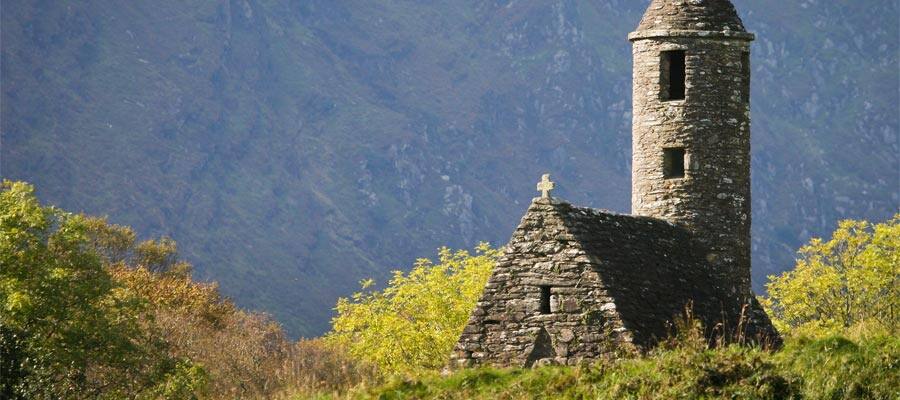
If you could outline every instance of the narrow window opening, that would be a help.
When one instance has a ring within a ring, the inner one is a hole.
[[[550,300],[551,300],[551,286],[541,286],[541,295],[540,310],[541,314],[550,314],[551,312]]]
[[[686,52],[682,50],[662,52],[661,63],[661,100],[667,101],[670,100],[681,100],[685,99],[686,63],[685,65]]]
[[[741,66],[742,64],[742,74],[741,74],[743,82],[742,93],[742,99],[744,103],[750,103],[750,93],[751,89],[750,82],[751,73],[750,62],[750,52],[743,52]]]
[[[685,175],[685,148],[666,148],[664,151],[664,179],[672,179],[683,178]]]

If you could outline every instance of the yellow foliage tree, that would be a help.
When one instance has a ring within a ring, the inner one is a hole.
[[[397,270],[385,290],[355,293],[351,298],[340,298],[336,307],[337,315],[333,320],[333,331],[326,337],[330,342],[347,348],[352,356],[375,365],[384,373],[413,374],[423,370],[438,369],[444,365],[470,314],[482,292],[499,252],[486,244],[480,244],[474,256],[466,251],[452,251],[446,248],[439,249],[439,260],[437,264],[427,259],[419,259],[407,275]],[[368,280],[361,282],[363,290],[370,288],[374,282]]]
[[[873,330],[897,335],[900,324],[900,213],[889,221],[874,225],[864,221],[850,220],[842,221],[830,240],[814,239],[800,249],[796,269],[771,277],[767,287],[769,297],[762,300],[778,329],[783,333],[815,336]]]

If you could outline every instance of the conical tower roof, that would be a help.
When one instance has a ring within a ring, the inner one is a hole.
[[[733,4],[728,0],[653,0],[643,17],[636,31],[695,31],[718,32],[747,32]]]

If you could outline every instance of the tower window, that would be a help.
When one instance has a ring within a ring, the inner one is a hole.
[[[541,291],[540,314],[551,314],[551,307],[550,303],[551,297],[551,286],[540,286]]]
[[[742,62],[741,60],[742,71],[741,75],[743,84],[742,91],[742,99],[744,103],[749,103],[750,99],[750,88],[751,90],[750,81],[751,74],[750,63],[750,52],[743,52],[742,55]]]
[[[685,175],[685,148],[666,148],[664,151],[664,163],[663,161],[664,179],[672,179],[683,178]]]
[[[675,100],[681,100],[685,99],[685,89],[686,69],[685,58],[687,53],[683,50],[661,52],[661,91],[660,95],[662,101]]]

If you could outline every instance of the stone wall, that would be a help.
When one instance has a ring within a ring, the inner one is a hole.
[[[636,215],[656,217],[687,227],[708,250],[705,255],[714,274],[731,288],[733,295],[749,296],[750,292],[750,229],[751,223],[750,146],[749,69],[743,62],[749,62],[749,46],[752,35],[746,33],[639,31],[632,34],[634,63],[633,108],[633,169],[632,212]],[[686,88],[684,100],[665,101],[661,99],[661,52],[682,49],[686,52]],[[663,174],[663,149],[682,146],[685,150],[685,174],[684,178],[668,179]]]
[[[672,333],[674,319],[683,315],[686,307],[692,307],[694,315],[710,330],[730,335],[740,326],[746,336],[762,342],[777,342],[777,334],[756,304],[745,309],[710,276],[702,256],[704,249],[686,229],[655,218],[629,216],[574,206],[558,200],[535,199],[506,248],[452,355],[452,366],[488,364],[504,366],[530,366],[550,363],[567,365],[612,356],[622,350],[648,349]],[[541,313],[541,286],[550,286],[550,314]],[[742,325],[738,321],[743,311],[748,319]]]
[[[547,200],[536,200],[525,215],[496,266],[452,356],[455,365],[462,366],[477,364],[528,366],[550,363],[559,364],[573,364],[584,358],[593,359],[615,351],[614,343],[630,342],[630,335],[621,324],[615,306],[596,274],[591,269],[592,260],[584,251],[564,220],[565,204]],[[541,286],[551,286],[550,314],[540,313]]]

